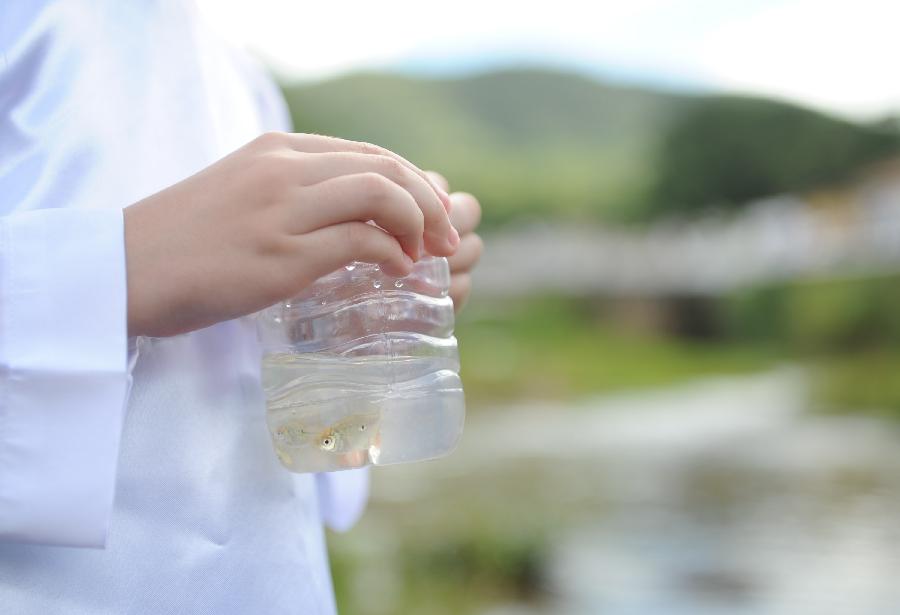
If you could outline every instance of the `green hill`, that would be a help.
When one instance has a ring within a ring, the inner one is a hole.
[[[888,125],[861,125],[841,120],[800,107],[768,100],[742,97],[705,97],[696,101],[666,132],[657,154],[656,183],[648,199],[648,213],[664,213],[667,208],[683,212],[713,205],[734,207],[756,197],[823,186],[844,180],[856,173],[862,165],[896,154],[898,147],[898,133]]]
[[[325,82],[284,86],[296,129],[374,142],[399,152],[421,166],[442,171],[456,188],[477,193],[485,206],[485,223],[490,225],[529,215],[543,217],[620,219],[666,212],[667,190],[684,190],[672,196],[672,204],[683,208],[759,196],[770,190],[797,189],[882,155],[897,141],[869,129],[773,101],[732,97],[702,97],[606,84],[577,75],[543,70],[508,70],[454,79],[425,79],[386,74],[357,74]],[[772,158],[768,142],[787,156],[811,156],[798,175],[780,158],[762,169],[763,174],[774,169],[779,178],[755,177],[740,184],[740,193],[732,196],[715,178],[717,170],[739,150],[733,169],[747,164],[748,157]],[[790,147],[790,143],[807,142],[811,135],[832,135],[812,142],[812,147]],[[745,138],[752,138],[752,146],[734,149]],[[681,160],[681,151],[690,152],[689,161]],[[730,117],[739,130],[732,136]]]

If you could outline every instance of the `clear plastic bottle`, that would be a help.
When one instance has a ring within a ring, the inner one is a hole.
[[[356,262],[316,281],[297,296],[262,311],[258,316],[258,330],[264,353],[262,375],[267,404],[267,420],[276,453],[284,466],[295,472],[317,472],[431,459],[450,453],[461,436],[465,412],[456,339],[453,335],[454,311],[448,293],[450,278],[447,259],[428,257],[417,262],[410,276],[398,279],[385,275],[378,266]]]

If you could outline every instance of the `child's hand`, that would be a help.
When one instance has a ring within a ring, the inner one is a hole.
[[[464,305],[471,291],[471,271],[476,265],[483,251],[483,243],[480,237],[474,232],[481,220],[481,207],[476,198],[469,193],[457,192],[450,195],[451,204],[450,221],[459,233],[461,240],[456,253],[448,258],[451,272],[451,285],[449,293],[454,302],[455,311],[459,311]],[[428,174],[433,183],[445,191],[449,190],[448,182],[443,176],[430,170]]]
[[[399,156],[374,145],[306,134],[269,133],[260,137],[197,174],[125,209],[129,335],[165,336],[190,331],[253,312],[291,296],[316,279],[354,260],[381,264],[390,275],[407,275],[423,249],[433,255],[452,256],[461,240],[448,219],[449,196],[423,172]]]

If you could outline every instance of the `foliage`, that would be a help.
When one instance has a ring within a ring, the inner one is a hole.
[[[740,291],[723,298],[722,308],[728,336],[738,340],[756,339],[779,343],[785,350],[803,354],[838,354],[866,348],[888,348],[900,345],[900,276],[804,280],[786,284],[774,284]]]
[[[715,301],[713,312],[720,330],[716,338],[699,341],[657,331],[640,331],[624,326],[610,313],[607,300],[554,297],[537,297],[510,302],[476,302],[462,314],[458,326],[463,377],[469,401],[475,405],[496,400],[535,399],[573,399],[587,395],[662,386],[711,375],[753,372],[786,360],[807,363],[813,368],[815,400],[824,408],[879,409],[900,412],[900,378],[900,328],[900,275],[872,278],[822,279],[770,285],[736,292]]]
[[[864,412],[893,419],[900,419],[900,351],[893,349],[870,349],[861,351],[825,357],[818,361],[814,375],[814,402],[819,409],[832,412]]]
[[[584,497],[580,506],[560,506],[558,498],[547,492],[535,499],[535,485],[565,485],[566,469],[539,459],[503,461],[495,459],[490,467],[480,466],[476,474],[460,469],[460,452],[450,457],[430,462],[424,472],[403,465],[382,467],[373,472],[373,493],[377,494],[360,524],[347,533],[329,535],[328,541],[340,612],[361,615],[376,615],[384,613],[414,613],[424,615],[452,615],[483,612],[491,606],[540,603],[550,592],[549,574],[554,549],[551,540],[553,533],[584,518],[596,519],[599,511],[598,498]],[[428,488],[411,499],[384,497],[384,486],[413,485],[426,476]]]
[[[900,143],[897,132],[886,126],[862,126],[781,102],[745,97],[712,97],[697,100],[666,134],[658,154],[659,176],[649,204],[661,212],[664,208],[682,212],[718,204],[736,207],[752,199],[781,193],[801,191],[844,179],[864,165],[897,152]]]
[[[537,593],[546,559],[546,547],[541,536],[509,535],[492,531],[462,535],[455,539],[442,541],[437,544],[415,545],[407,544],[400,558],[404,565],[403,577],[408,585],[419,590],[410,592],[420,603],[429,604],[434,601],[435,593],[443,595],[443,609],[454,614],[460,610],[445,608],[476,596],[459,596],[459,587],[465,587],[474,594],[482,594],[476,598],[480,603],[488,596],[507,596],[511,598],[526,599]]]
[[[864,411],[900,417],[900,295],[900,275],[882,277],[814,280],[749,289],[725,298],[722,303],[726,328],[726,343],[754,340],[764,340],[779,347],[779,355],[809,363],[813,369],[813,393],[815,403],[824,410]]]
[[[741,373],[761,369],[772,363],[773,351],[767,346],[751,342],[723,344],[654,336],[621,328],[606,319],[602,303],[556,297],[546,297],[494,304],[478,303],[463,313],[458,327],[463,377],[468,399],[475,402],[498,399],[569,398],[626,389],[661,386],[711,374]]]

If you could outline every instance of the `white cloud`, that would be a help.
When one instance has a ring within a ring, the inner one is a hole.
[[[747,19],[725,23],[710,33],[705,43],[710,53],[702,61],[702,69],[711,81],[724,87],[780,96],[855,115],[869,115],[900,109],[900,75],[897,70],[897,62],[900,57],[900,39],[897,35],[897,26],[900,22],[900,3],[871,0],[840,1],[796,0],[768,8]]]
[[[243,41],[283,74],[305,78],[320,77],[358,68],[384,66],[419,59],[445,65],[479,56],[543,58],[556,62],[567,59],[580,66],[593,65],[620,74],[650,75],[669,82],[704,83],[716,87],[786,97],[849,114],[872,114],[900,108],[900,80],[894,77],[893,63],[900,57],[900,38],[892,32],[900,21],[900,4],[885,0],[834,1],[830,0],[632,0],[628,2],[569,0],[535,3],[464,0],[439,5],[414,0],[321,2],[278,0],[198,0],[202,9],[226,36]]]
[[[318,2],[275,0],[256,0],[252,3],[239,0],[199,0],[198,4],[215,26],[230,38],[243,42],[272,63],[278,70],[303,77],[324,75],[344,70],[396,61],[420,50],[440,49],[451,55],[479,46],[493,49],[559,42],[579,43],[589,51],[592,43],[619,40],[619,47],[630,40],[619,26],[651,7],[660,4],[659,0],[633,0],[629,3],[592,5],[581,0],[558,0],[552,3],[493,2],[482,0],[457,0],[439,7],[414,0],[397,0],[393,2]]]

